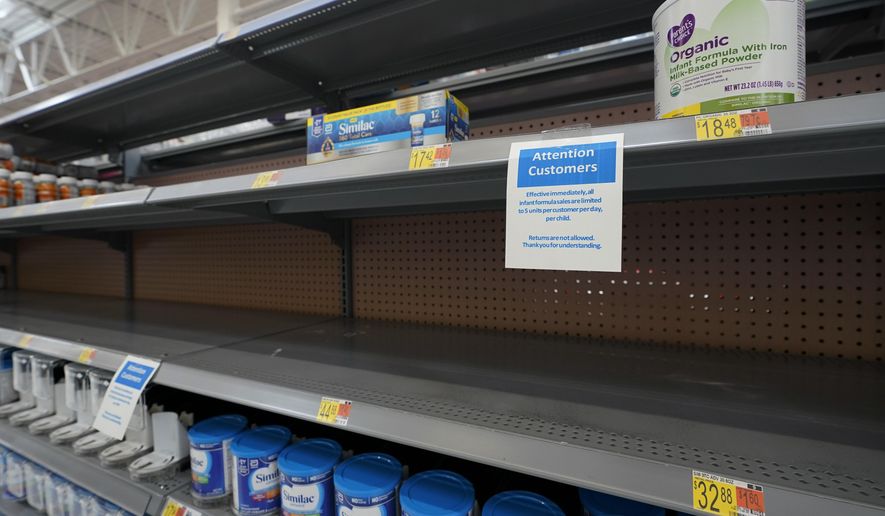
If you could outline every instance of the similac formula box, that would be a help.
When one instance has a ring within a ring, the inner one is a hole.
[[[316,115],[307,119],[307,164],[313,164],[343,158],[368,154],[382,151],[467,140],[469,128],[469,115],[467,107],[447,91],[441,90],[334,113]]]

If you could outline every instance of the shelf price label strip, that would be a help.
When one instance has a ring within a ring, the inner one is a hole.
[[[728,516],[765,516],[764,490],[762,486],[699,471],[692,471],[692,505],[694,509],[707,513]]]
[[[416,170],[434,168],[441,168],[448,167],[452,152],[452,148],[450,143],[412,148],[409,161],[409,170]]]
[[[316,417],[317,421],[338,426],[347,426],[352,406],[352,402],[348,400],[337,399],[325,397],[322,397]]]
[[[202,516],[202,513],[172,498],[168,498],[161,513],[162,516]]]
[[[697,116],[695,117],[696,137],[698,141],[729,139],[739,137],[763,135],[772,133],[772,129],[769,114],[766,108],[757,108],[744,110]]]

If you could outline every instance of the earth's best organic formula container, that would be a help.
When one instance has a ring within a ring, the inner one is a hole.
[[[63,176],[58,179],[58,187],[59,199],[70,199],[79,197],[79,190],[78,181],[76,178],[69,176]]]
[[[565,516],[564,512],[553,502],[545,497],[531,492],[523,491],[507,491],[498,494],[489,499],[485,504],[482,511],[482,516]]]
[[[18,206],[32,204],[36,203],[36,194],[34,182],[34,178],[33,173],[18,171],[11,174],[11,178],[13,197],[12,205]]]
[[[475,492],[471,483],[462,476],[452,472],[440,470],[433,470],[414,475],[403,483],[400,490],[400,504],[402,511],[402,516],[472,516],[475,503]]]
[[[743,109],[805,100],[805,0],[667,0],[653,15],[655,67],[655,114],[658,119]]]
[[[390,455],[379,453],[367,453],[355,456],[343,462],[334,471],[334,481],[336,496],[337,516],[350,516],[354,514],[362,514],[374,516],[397,516],[397,488],[403,476],[402,466],[399,461]]]
[[[585,489],[579,489],[579,495],[584,511],[584,516],[665,516],[666,512],[663,508],[619,497]]]
[[[5,208],[12,205],[11,184],[11,174],[6,168],[0,168],[0,208]]]
[[[50,202],[58,199],[57,180],[57,176],[50,174],[39,174],[35,179],[36,200],[41,203],[46,202]]]
[[[310,515],[331,516],[335,515],[335,495],[333,481],[333,469],[341,459],[342,449],[338,443],[329,439],[318,438],[305,440],[289,446],[282,451],[279,457],[279,465],[281,481],[281,511],[283,516]]]
[[[231,457],[230,446],[235,437],[246,429],[247,419],[240,415],[223,415],[204,420],[193,426],[188,432],[190,444],[190,452],[192,479],[192,495],[199,504],[224,503],[231,492]]]
[[[257,515],[277,513],[280,507],[280,482],[277,458],[279,454],[291,440],[291,431],[281,426],[263,426],[243,433],[236,437],[231,445],[231,450],[235,475],[233,485],[233,496],[232,509],[239,515]]]

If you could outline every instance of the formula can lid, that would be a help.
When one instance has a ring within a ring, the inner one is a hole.
[[[579,489],[579,496],[582,504],[585,509],[594,516],[665,516],[665,509],[655,506],[595,491],[584,489]]]
[[[419,473],[409,478],[402,485],[400,491],[400,501],[403,511],[416,515],[429,516],[467,516],[473,508],[475,501],[475,492],[471,483],[464,477],[456,473],[443,470],[435,470]]]
[[[523,491],[506,491],[498,494],[489,499],[483,507],[482,516],[565,516],[564,512],[553,502],[545,497],[531,492]]]
[[[228,439],[234,437],[245,429],[248,423],[246,417],[236,414],[216,416],[199,422],[188,430],[188,436],[191,444],[201,445],[210,444]]]
[[[393,491],[399,483],[402,477],[402,467],[399,461],[390,455],[379,453],[365,453],[353,457],[343,462],[335,468],[334,477],[334,483],[337,490],[350,497],[369,498],[385,495]]]
[[[283,474],[291,476],[308,477],[330,472],[341,459],[342,447],[334,440],[322,438],[308,439],[288,446],[281,453],[278,460],[278,467]]]
[[[231,451],[233,455],[242,458],[257,458],[266,457],[280,452],[289,442],[291,438],[291,432],[285,427],[274,425],[269,425],[253,429],[245,432],[237,436],[231,444]]]

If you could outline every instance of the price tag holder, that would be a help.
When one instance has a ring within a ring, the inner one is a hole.
[[[168,498],[161,513],[162,516],[202,516],[202,513],[172,498]]]
[[[696,136],[697,141],[728,139],[740,137],[763,135],[772,133],[769,113],[766,108],[751,109],[706,115],[695,116]]]
[[[713,514],[732,516],[765,516],[764,490],[762,486],[699,471],[692,471],[692,504],[694,509]]]
[[[94,359],[97,352],[95,348],[88,347],[84,347],[81,351],[78,357],[78,362],[85,364],[91,364]]]
[[[409,170],[416,170],[434,168],[441,168],[448,167],[452,152],[452,148],[450,143],[419,147],[412,148],[409,163]]]
[[[348,422],[351,408],[353,403],[348,400],[335,399],[326,397],[322,397],[316,417],[317,421],[338,426],[346,426]]]
[[[280,171],[273,171],[269,172],[264,172],[257,175],[252,183],[251,188],[255,189],[276,186],[278,183],[281,173]]]
[[[34,336],[30,334],[25,334],[20,337],[20,338],[17,344],[17,347],[24,349],[28,348]]]
[[[82,203],[81,206],[82,209],[86,209],[90,208],[94,206],[97,199],[97,195],[91,195],[93,196],[88,196],[84,198]]]

